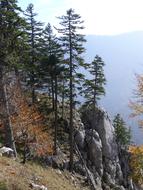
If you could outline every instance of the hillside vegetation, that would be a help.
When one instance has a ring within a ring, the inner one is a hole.
[[[43,185],[49,189],[47,190],[78,190],[82,189],[84,190],[88,190],[88,188],[87,187],[83,187],[81,179],[81,176],[76,175],[76,176],[69,174],[69,172],[56,170],[49,167],[44,169],[44,168],[39,165],[32,163],[26,163],[25,165],[21,164],[14,160],[9,158],[1,157],[0,158],[0,190],[27,190],[34,189],[31,187],[31,183],[40,184],[38,185]]]

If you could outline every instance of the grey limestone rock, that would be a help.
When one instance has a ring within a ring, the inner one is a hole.
[[[79,117],[81,117],[77,114],[76,113],[76,118],[74,119],[74,123],[76,126],[76,119],[77,121],[77,125],[75,128],[75,141],[82,155],[87,167],[91,173],[94,177],[94,180],[96,185],[96,189],[106,190],[111,189],[125,190],[126,189],[137,190],[134,188],[132,189],[131,187],[126,176],[124,180],[124,176],[128,174],[128,171],[123,171],[121,164],[121,162],[119,156],[118,148],[115,137],[115,131],[109,116],[107,112],[103,109],[97,108],[96,113],[93,114],[92,110],[90,109],[83,110],[82,117],[82,123]],[[125,159],[124,161],[124,164],[127,164]],[[126,170],[128,170],[128,167],[126,167]],[[125,175],[123,174],[126,173]]]

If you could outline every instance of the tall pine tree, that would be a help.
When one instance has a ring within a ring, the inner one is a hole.
[[[24,24],[24,20],[18,15],[20,14],[21,10],[17,5],[17,1],[15,0],[10,0],[4,1],[6,0],[0,0],[0,95],[1,113],[0,115],[4,125],[5,131],[5,145],[13,149],[16,157],[15,139],[14,141],[14,139],[12,125],[10,117],[9,99],[6,86],[5,73],[14,70],[19,59],[18,51],[22,37]]]
[[[27,69],[29,73],[28,78],[29,76],[30,81],[29,82],[31,89],[32,99],[32,103],[35,103],[36,98],[35,91],[35,87],[37,80],[37,76],[36,76],[38,71],[39,57],[40,57],[39,53],[40,45],[40,40],[42,33],[42,28],[43,24],[40,22],[36,21],[36,17],[37,15],[34,11],[34,6],[33,4],[29,4],[26,10],[25,15],[27,23],[27,30],[28,40],[27,42],[29,46],[29,58],[28,62],[29,62],[27,65]]]
[[[75,105],[74,104],[74,91],[75,85],[74,80],[75,74],[80,64],[82,64],[83,59],[82,61],[81,55],[85,50],[83,46],[83,42],[85,42],[84,35],[78,33],[78,31],[83,29],[83,21],[81,21],[81,16],[75,13],[76,12],[72,9],[69,9],[66,14],[65,16],[58,17],[60,20],[61,29],[58,29],[58,32],[63,35],[60,37],[62,44],[65,51],[65,57],[66,55],[69,71],[69,77],[70,97],[70,101],[69,99],[70,105],[70,169],[72,172],[73,168],[73,145],[74,147],[73,140],[73,109]]]
[[[60,76],[62,71],[64,71],[63,60],[64,55],[60,44],[59,44],[58,40],[54,34],[51,26],[48,22],[48,24],[43,32],[43,41],[41,50],[43,53],[42,52],[41,68],[41,72],[43,81],[46,83],[49,88],[51,88],[52,96],[52,108],[54,112],[55,118],[55,123],[54,121],[55,129],[54,148],[55,155],[57,151],[57,128],[58,124],[57,122],[58,116],[57,112],[58,112],[57,106],[58,98],[58,91],[60,83],[59,82],[59,76]]]
[[[125,122],[121,116],[122,115],[119,114],[115,115],[113,122],[113,125],[115,129],[115,132],[117,143],[119,145],[118,149],[119,148],[120,150],[121,146],[125,148],[125,147],[129,145],[131,141],[131,133],[130,129],[128,129]]]
[[[105,76],[104,75],[104,71],[103,69],[104,63],[101,58],[97,54],[96,56],[92,62],[88,67],[90,75],[91,75],[91,79],[86,79],[83,85],[83,89],[85,90],[81,90],[84,92],[85,104],[84,106],[90,106],[90,109],[92,109],[93,121],[96,125],[96,108],[98,100],[100,100],[101,95],[105,95],[105,91],[104,86],[106,82]],[[92,136],[93,134],[94,126],[92,129]]]
[[[43,82],[46,83],[49,90],[52,94],[52,105],[53,111],[55,106],[54,104],[55,96],[54,85],[55,79],[55,75],[54,70],[55,72],[55,66],[53,60],[52,62],[50,61],[53,56],[55,56],[58,60],[58,62],[56,62],[56,67],[62,66],[63,64],[63,57],[64,57],[61,45],[60,45],[56,36],[56,35],[53,34],[53,31],[51,26],[49,22],[48,24],[44,30],[43,32],[43,36],[41,52],[42,56],[40,70],[41,68],[41,77]]]
[[[102,97],[100,96],[105,95],[105,90],[104,86],[106,83],[106,81],[103,68],[105,64],[104,63],[102,59],[102,58],[97,55],[96,56],[91,64],[89,64],[89,68],[88,68],[91,75],[91,79],[86,79],[84,85],[82,85],[86,88],[84,90],[85,102],[86,100],[85,104],[89,105],[93,105],[96,106],[98,101]]]

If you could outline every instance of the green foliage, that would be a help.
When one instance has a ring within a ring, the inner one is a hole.
[[[8,188],[5,182],[1,181],[0,182],[0,190],[8,190]]]
[[[83,27],[81,24],[84,22],[82,21],[81,20],[81,16],[75,13],[73,9],[69,9],[64,16],[58,17],[60,20],[61,29],[58,29],[58,32],[63,35],[60,38],[62,44],[66,59],[68,72],[69,72],[69,79],[68,77],[69,83],[69,87],[70,91],[69,92],[70,112],[70,159],[70,169],[72,172],[73,166],[73,109],[75,106],[76,102],[74,101],[76,94],[76,81],[80,82],[77,79],[77,71],[81,65],[82,67],[84,62],[82,56],[81,56],[85,49],[83,46],[83,42],[85,42],[84,35],[78,33],[79,30],[83,29]]]
[[[43,54],[48,57],[49,56],[52,54],[57,55],[57,57],[59,57],[62,61],[63,57],[63,52],[62,47],[59,42],[58,39],[54,33],[53,35],[53,31],[50,23],[49,22],[43,31],[43,36],[42,47],[42,51],[44,50]]]
[[[24,19],[20,17],[21,10],[17,5],[17,1],[15,0],[10,0],[4,1],[6,0],[0,0],[0,96],[1,116],[0,118],[5,129],[5,137],[4,135],[5,140],[5,144],[13,149],[16,156],[16,152],[15,143],[12,130],[12,126],[10,120],[9,98],[10,99],[6,89],[6,83],[9,82],[5,80],[6,74],[7,73],[12,71],[16,71],[19,67],[18,65],[20,64],[21,56],[20,51],[23,46],[22,44],[24,32],[25,21]]]
[[[77,95],[77,87],[79,87],[80,86],[82,81],[83,81],[84,75],[81,73],[79,73],[79,68],[83,67],[85,66],[83,57],[82,55],[85,51],[85,49],[83,45],[86,41],[84,37],[84,35],[79,33],[80,30],[84,29],[83,25],[82,27],[83,22],[80,15],[76,14],[74,10],[72,9],[68,9],[65,16],[58,17],[60,20],[61,29],[57,29],[60,34],[62,34],[62,35],[59,39],[61,42],[65,56],[66,60],[65,61],[66,73],[66,77],[68,80],[69,81],[65,81],[70,83],[70,89],[72,89],[72,95],[71,94],[71,92],[69,92],[70,96],[73,96],[72,97],[72,101],[73,107],[75,106],[77,102],[76,103],[75,99]]]
[[[126,146],[130,144],[131,138],[131,133],[130,129],[127,128],[126,125],[124,121],[120,115],[121,114],[117,114],[114,118],[113,123],[113,125],[115,129],[115,133],[117,141],[118,144],[122,146]]]
[[[64,56],[61,45],[59,44],[58,40],[54,34],[52,28],[49,22],[48,24],[44,30],[43,31],[43,35],[41,51],[42,59],[41,57],[40,71],[41,77],[43,82],[45,82],[49,83],[50,87],[51,85],[52,87],[51,80],[53,80],[55,76],[59,75],[64,69],[63,64],[63,58]]]
[[[24,19],[19,16],[19,14],[21,11],[20,7],[17,6],[17,1],[15,0],[6,0],[8,1],[1,0],[0,3],[0,64],[3,68],[3,66],[10,68],[12,68],[16,67],[19,62],[20,57],[19,51],[22,47],[22,42],[24,33],[23,30],[25,23]]]
[[[28,76],[28,84],[30,85],[32,93],[32,101],[34,104],[35,100],[35,88],[37,82],[38,84],[39,78],[38,73],[39,69],[40,53],[40,49],[41,43],[40,43],[42,32],[42,28],[43,24],[42,23],[37,21],[36,18],[37,14],[34,11],[34,6],[33,4],[29,4],[26,10],[25,15],[27,23],[26,30],[27,37],[27,41],[28,49],[27,48],[28,53],[28,57],[26,65],[26,68]]]
[[[98,100],[100,100],[101,96],[104,95],[105,95],[105,91],[104,86],[106,84],[106,80],[104,75],[104,71],[103,68],[105,64],[104,63],[101,58],[97,54],[96,56],[91,64],[89,64],[88,68],[91,75],[91,79],[86,79],[83,86],[84,88],[83,93],[84,91],[84,96],[86,101],[85,104],[91,104],[96,105]]]

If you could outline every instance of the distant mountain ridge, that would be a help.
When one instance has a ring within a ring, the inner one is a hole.
[[[135,73],[143,73],[143,31],[140,32],[135,32],[127,33],[115,36],[103,36],[89,35],[86,37],[87,41],[86,46],[86,52],[85,57],[86,61],[91,62],[96,54],[102,57],[106,64],[105,69],[105,74],[107,79],[106,92],[106,96],[102,98],[101,104],[107,109],[112,116],[120,112],[128,123],[128,125],[134,126],[132,128],[134,139],[136,143],[143,144],[143,130],[138,129],[137,124],[133,120],[129,119],[130,110],[128,106],[129,100],[133,98],[133,91],[136,87]]]

